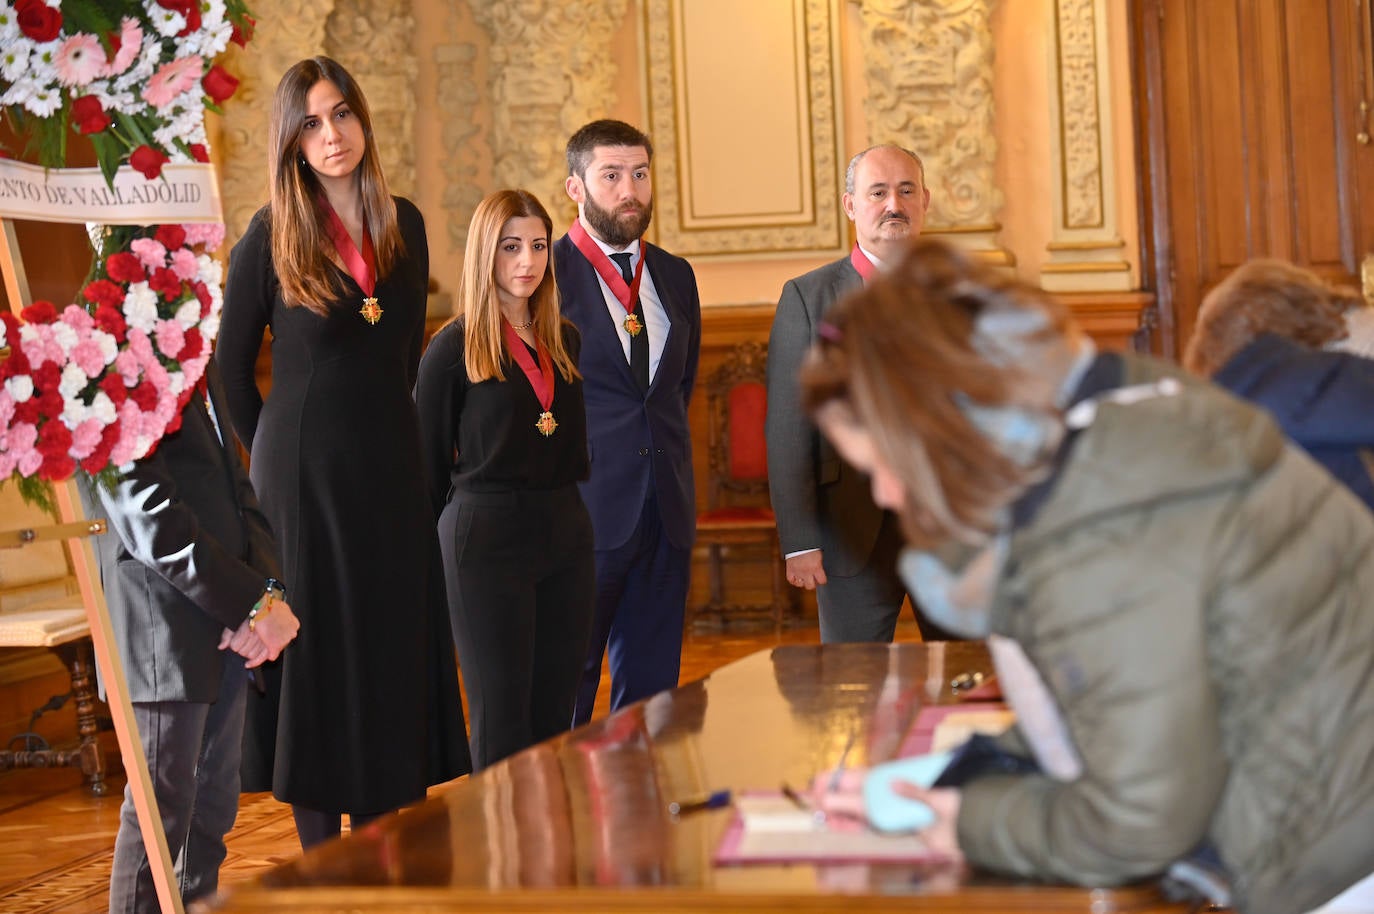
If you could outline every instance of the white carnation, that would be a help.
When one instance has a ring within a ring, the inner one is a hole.
[[[191,298],[180,306],[173,317],[184,329],[189,329],[195,326],[200,320],[200,303],[198,299]]]
[[[202,253],[197,255],[198,273],[198,278],[213,290],[221,284],[223,273],[221,262],[206,254]]]
[[[15,403],[23,403],[30,399],[34,390],[33,381],[29,375],[18,375],[9,378],[4,382],[5,388]]]
[[[102,390],[96,393],[89,408],[90,415],[97,419],[105,426],[112,424],[117,418],[118,412],[109,396]]]
[[[128,327],[139,329],[151,336],[158,320],[158,295],[150,289],[147,281],[130,284],[124,303],[124,315]]]
[[[59,391],[65,400],[73,398],[85,387],[89,379],[83,370],[77,364],[69,362],[63,367],[58,387]]]
[[[89,417],[90,408],[76,396],[63,396],[64,408],[59,418],[68,429],[74,430]]]
[[[179,396],[186,386],[186,377],[183,371],[177,370],[168,373],[168,388],[173,395]]]
[[[200,326],[201,334],[207,343],[213,341],[217,336],[220,325],[220,312],[216,309],[212,309],[211,313],[201,321]]]
[[[114,336],[104,331],[96,329],[91,331],[90,338],[99,346],[105,365],[112,364],[118,353],[118,345]]]
[[[79,340],[76,330],[66,323],[60,321],[51,325],[54,339],[61,347],[64,354],[69,355],[72,348]]]

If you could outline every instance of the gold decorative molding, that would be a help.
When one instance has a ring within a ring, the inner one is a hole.
[[[993,236],[1004,197],[995,184],[996,143],[993,127],[993,37],[989,19],[994,0],[850,0],[860,5],[866,88],[865,117],[870,143],[893,142],[916,150],[924,159],[931,199],[926,232],[935,234],[974,225],[993,227],[974,246],[996,251]]]
[[[414,113],[417,103],[413,89],[418,69],[412,46],[415,22],[411,12],[411,0],[338,0],[327,22],[325,40],[326,52],[348,70],[363,90],[371,115],[375,140],[390,192],[410,198],[415,193]]]
[[[753,0],[747,5],[714,0],[644,0],[644,12],[649,129],[655,145],[655,223],[658,242],[677,253],[696,256],[836,251],[846,245],[847,229],[838,207],[842,178],[838,0]],[[749,165],[749,150],[758,144],[738,137],[764,128],[759,123],[784,125],[767,137],[772,170]],[[764,28],[773,38],[766,49],[759,47],[756,33]],[[728,31],[721,28],[721,14],[736,20]]]
[[[1049,255],[1041,270],[1041,284],[1047,289],[1058,291],[1125,290],[1133,286],[1130,266],[1122,258],[1115,203],[1115,174],[1110,120],[1111,98],[1103,51],[1106,47],[1105,0],[1055,0],[1055,36],[1051,56],[1051,135],[1059,178],[1054,188],[1052,240],[1046,247]]]
[[[468,0],[476,21],[491,36],[489,86],[486,96],[493,118],[489,140],[493,155],[493,188],[517,187],[529,189],[553,212],[571,206],[562,187],[567,173],[564,154],[566,139],[584,123],[607,114],[615,100],[617,68],[613,61],[612,39],[626,12],[626,0],[581,0],[575,4],[557,0],[524,0],[517,4],[504,0]]]

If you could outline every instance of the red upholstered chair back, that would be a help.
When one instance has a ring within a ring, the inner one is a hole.
[[[714,509],[738,504],[767,506],[767,470],[765,432],[766,400],[766,348],[762,343],[750,342],[738,345],[711,374],[707,383],[708,402],[709,506]]]

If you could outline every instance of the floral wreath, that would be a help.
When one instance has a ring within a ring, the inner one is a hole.
[[[47,481],[66,480],[79,470],[110,484],[124,465],[152,454],[162,437],[179,429],[181,411],[202,380],[219,323],[222,270],[208,254],[224,241],[223,224],[91,227],[96,258],[76,303],[61,307],[39,300],[23,310],[20,318],[0,313],[0,482],[14,480],[25,499],[47,505]],[[169,162],[209,162],[203,115],[234,94],[238,81],[212,61],[232,42],[245,46],[255,24],[242,0],[0,0],[0,107],[16,134],[27,138],[26,156],[49,168],[66,165],[67,142],[73,132],[89,137],[107,183],[126,164],[153,181]]]

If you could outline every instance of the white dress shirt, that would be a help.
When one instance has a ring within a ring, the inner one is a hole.
[[[665,346],[671,322],[659,296],[647,266],[642,275],[639,296],[642,304],[649,344],[649,376],[651,385],[655,377]],[[598,272],[597,277],[607,308],[620,340],[627,364],[630,360],[631,335],[624,327],[627,311]],[[615,249],[588,232],[588,236],[608,256],[613,253],[631,253],[631,270],[637,270],[642,253],[642,241],[636,240],[622,250]],[[618,266],[613,259],[611,264],[618,270]]]

